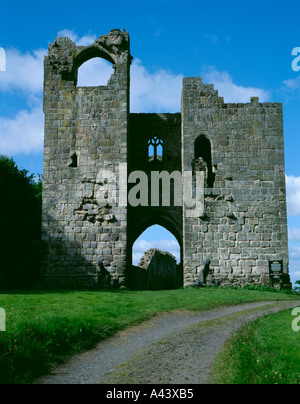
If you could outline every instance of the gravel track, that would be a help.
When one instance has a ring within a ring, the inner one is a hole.
[[[55,369],[51,375],[38,379],[35,384],[124,384],[128,383],[141,384],[206,384],[213,383],[213,377],[210,373],[211,366],[226,341],[244,324],[263,315],[295,307],[300,306],[300,301],[282,301],[278,302],[258,302],[198,312],[182,311],[176,311],[159,315],[148,321],[120,332],[97,345],[94,349],[72,357],[65,363]]]

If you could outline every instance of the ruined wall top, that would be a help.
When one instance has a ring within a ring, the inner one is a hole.
[[[101,36],[92,44],[88,46],[78,46],[69,37],[59,37],[55,39],[53,43],[48,46],[48,56],[50,63],[58,73],[60,73],[65,80],[74,79],[76,72],[81,65],[88,60],[95,57],[101,57],[116,65],[123,63],[131,63],[132,58],[130,55],[130,43],[129,34],[123,30],[113,29],[106,35]]]
[[[148,269],[152,261],[152,258],[156,255],[157,255],[169,258],[172,262],[173,260],[176,266],[176,257],[174,256],[170,253],[165,251],[161,251],[161,250],[156,248],[152,248],[145,252],[145,253],[140,262],[138,266],[141,268],[146,269]]]

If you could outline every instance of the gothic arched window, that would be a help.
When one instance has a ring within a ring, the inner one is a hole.
[[[148,141],[148,155],[149,161],[162,160],[163,156],[163,140],[156,136],[154,137]]]

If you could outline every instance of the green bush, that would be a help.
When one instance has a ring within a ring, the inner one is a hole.
[[[296,293],[300,293],[300,280],[299,280],[295,282],[296,286],[295,285],[294,290]]]
[[[36,183],[34,175],[29,175],[28,171],[19,169],[13,159],[5,156],[0,156],[0,187],[1,191],[0,206],[0,283],[4,288],[17,287],[28,288],[34,284],[38,277],[40,268],[41,226],[41,217],[42,185],[41,176]]]

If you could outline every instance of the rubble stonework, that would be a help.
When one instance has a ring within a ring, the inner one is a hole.
[[[78,46],[68,38],[57,38],[50,46],[44,62],[44,109],[45,117],[43,215],[43,240],[48,244],[48,252],[43,265],[42,279],[46,285],[67,287],[88,286],[94,284],[101,262],[118,284],[130,286],[132,279],[132,248],[135,241],[150,225],[159,224],[172,232],[180,244],[182,265],[181,285],[194,286],[197,276],[197,268],[203,266],[206,259],[211,259],[210,269],[220,284],[268,284],[270,263],[277,260],[282,266],[284,284],[288,282],[288,246],[282,104],[276,103],[260,103],[256,96],[244,104],[225,103],[213,86],[203,83],[201,78],[183,78],[181,114],[131,114],[129,106],[130,74],[131,59],[129,35],[126,31],[113,30],[107,35],[102,36],[89,46]],[[186,207],[169,204],[131,206],[124,201],[134,184],[129,183],[127,191],[120,173],[120,165],[125,168],[125,183],[127,176],[138,171],[150,178],[153,171],[173,173],[191,172],[194,178],[198,170],[204,173],[202,194],[204,206],[200,215],[189,215]],[[112,63],[114,71],[106,86],[92,87],[77,87],[77,72],[83,63],[94,57],[101,57]],[[163,151],[161,155],[149,156],[148,144],[154,144],[158,139]],[[123,203],[110,196],[119,196],[123,191]]]
[[[158,249],[150,249],[145,253],[140,262],[138,266],[146,272],[145,282],[144,289],[156,290],[163,289],[174,289],[179,287],[178,282],[178,267],[176,262],[176,258],[168,252],[164,252]]]

